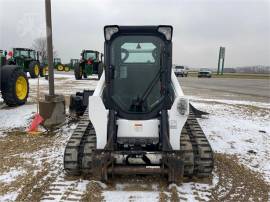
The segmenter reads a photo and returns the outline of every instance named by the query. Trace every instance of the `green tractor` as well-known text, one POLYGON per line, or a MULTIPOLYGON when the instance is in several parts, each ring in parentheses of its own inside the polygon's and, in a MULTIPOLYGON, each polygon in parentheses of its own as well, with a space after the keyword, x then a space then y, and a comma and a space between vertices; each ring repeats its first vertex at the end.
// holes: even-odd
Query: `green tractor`
POLYGON ((45 76, 39 72, 43 72, 42 68, 40 66, 39 57, 39 53, 34 50, 25 48, 13 48, 13 52, 12 57, 8 59, 8 64, 11 65, 17 65, 21 67, 22 67, 24 72, 29 72, 31 78, 36 78, 40 75, 41 76, 45 76))
POLYGON ((47 62, 42 62, 44 63, 40 63, 40 68, 41 72, 40 70, 40 75, 41 77, 45 77, 47 74, 48 70, 48 66, 47 62))
POLYGON ((75 64, 74 69, 75 80, 79 80, 83 78, 87 78, 87 76, 95 74, 99 76, 97 77, 100 78, 103 70, 103 65, 102 58, 103 54, 101 54, 97 51, 89 50, 83 50, 81 54, 81 59, 79 63, 75 64))
POLYGON ((71 69, 67 66, 62 64, 61 59, 62 58, 54 58, 53 62, 54 68, 58 71, 65 71, 67 72, 71 69))
POLYGON ((17 64, 13 65, 8 65, 8 62, 6 58, 7 52, 5 51, 0 50, 0 89, 2 96, 3 99, 6 104, 11 107, 22 105, 26 103, 27 101, 28 96, 29 92, 29 85, 27 76, 22 67, 18 66, 17 64))
POLYGON ((67 65, 71 68, 70 69, 74 70, 76 64, 79 64, 79 59, 70 59, 70 63, 67 65))
MULTIPOLYGON (((58 71, 66 71, 66 72, 70 71, 70 67, 66 65, 62 64, 61 59, 59 58, 55 58, 53 59, 53 63, 54 69, 56 69, 58 71)), ((42 70, 42 75, 46 76, 45 75, 47 74, 48 70, 48 63, 46 59, 40 64, 40 65, 43 71, 42 70)))

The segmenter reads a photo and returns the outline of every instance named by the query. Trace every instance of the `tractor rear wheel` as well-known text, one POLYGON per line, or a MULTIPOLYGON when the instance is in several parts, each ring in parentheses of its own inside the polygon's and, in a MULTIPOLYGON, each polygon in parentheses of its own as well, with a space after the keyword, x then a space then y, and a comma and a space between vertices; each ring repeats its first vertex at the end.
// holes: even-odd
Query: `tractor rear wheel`
POLYGON ((70 71, 70 67, 69 66, 65 66, 64 69, 65 72, 69 72, 70 71))
POLYGON ((2 90, 2 96, 6 104, 11 107, 22 105, 26 103, 28 97, 29 91, 29 85, 28 80, 26 75, 21 69, 19 66, 7 65, 8 66, 3 66, 3 69, 6 68, 10 69, 8 70, 3 70, 3 77, 6 79, 2 80, 2 81, 1 87, 2 86, 1 92, 2 90))
POLYGON ((45 77, 46 74, 46 70, 47 66, 45 65, 41 65, 40 68, 40 75, 41 77, 45 77))
POLYGON ((36 61, 32 61, 29 65, 29 71, 31 78, 37 78, 39 76, 40 72, 40 67, 38 62, 36 61))
POLYGON ((59 71, 63 71, 64 70, 64 66, 62 64, 58 64, 57 67, 58 72, 59 71))
POLYGON ((83 73, 82 70, 82 66, 81 68, 80 64, 75 64, 74 71, 75 79, 77 80, 81 80, 82 78, 83 73))

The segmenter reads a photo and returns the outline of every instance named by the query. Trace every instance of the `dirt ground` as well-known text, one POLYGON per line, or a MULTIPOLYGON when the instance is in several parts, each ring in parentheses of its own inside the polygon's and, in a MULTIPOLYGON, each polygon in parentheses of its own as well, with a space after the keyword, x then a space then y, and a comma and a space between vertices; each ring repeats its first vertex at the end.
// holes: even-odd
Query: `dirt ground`
MULTIPOLYGON (((16 178, 16 180, 9 183, 0 183, 0 195, 10 192, 19 192, 15 201, 39 201, 42 199, 55 200, 56 193, 62 189, 56 188, 51 185, 64 186, 68 182, 75 183, 82 180, 90 180, 79 176, 77 179, 67 178, 61 181, 56 180, 63 170, 55 167, 61 167, 57 158, 54 160, 48 156, 52 151, 46 152, 49 147, 60 148, 64 144, 58 140, 62 140, 61 134, 46 134, 34 136, 16 131, 8 133, 8 136, 0 141, 0 157, 2 160, 0 167, 0 173, 4 173, 9 171, 13 168, 19 169, 24 171, 22 175, 16 178), (38 164, 32 155, 21 155, 26 153, 31 154, 39 152, 40 158, 38 164)), ((191 183, 198 182, 208 187, 208 189, 194 186, 193 191, 194 198, 200 201, 205 200, 200 197, 199 192, 205 192, 210 201, 269 201, 268 194, 270 187, 263 179, 261 175, 240 164, 236 156, 217 153, 215 155, 215 165, 214 174, 217 181, 210 179, 184 179, 184 183, 191 183)), ((103 201, 102 191, 114 191, 118 189, 119 184, 123 185, 121 191, 129 191, 127 192, 137 191, 146 192, 159 190, 159 201, 188 201, 187 194, 177 190, 182 185, 168 185, 165 178, 158 176, 151 177, 147 176, 117 176, 111 180, 104 187, 100 182, 89 181, 85 191, 74 196, 74 192, 79 191, 72 187, 61 194, 61 200, 99 201, 103 201)))

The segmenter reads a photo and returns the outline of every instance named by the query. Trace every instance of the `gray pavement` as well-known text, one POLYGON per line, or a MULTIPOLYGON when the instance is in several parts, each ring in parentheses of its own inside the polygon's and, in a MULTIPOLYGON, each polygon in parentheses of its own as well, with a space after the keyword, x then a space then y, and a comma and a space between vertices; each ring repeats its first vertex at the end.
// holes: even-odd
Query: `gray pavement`
POLYGON ((235 100, 243 100, 263 102, 270 102, 270 79, 255 79, 219 78, 206 78, 188 77, 184 78, 180 77, 178 79, 182 87, 184 92, 186 95, 202 97, 203 98, 228 99, 235 100))
MULTIPOLYGON (((232 78, 207 78, 187 77, 181 78, 183 77, 177 77, 183 90, 186 95, 199 97, 204 98, 217 99, 240 100, 252 101, 263 102, 270 102, 270 79, 254 79, 232 78)), ((68 74, 70 75, 75 73, 73 71, 67 72, 59 72, 55 71, 56 74, 68 74)))

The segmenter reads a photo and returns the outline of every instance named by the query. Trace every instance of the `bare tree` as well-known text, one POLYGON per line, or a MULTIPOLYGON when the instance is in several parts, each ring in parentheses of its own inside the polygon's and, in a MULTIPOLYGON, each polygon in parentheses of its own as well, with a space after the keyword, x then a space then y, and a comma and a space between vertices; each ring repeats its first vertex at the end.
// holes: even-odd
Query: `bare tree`
MULTIPOLYGON (((46 63, 47 61, 47 42, 45 37, 40 37, 42 38, 38 38, 33 41, 32 48, 37 51, 38 51, 40 56, 40 60, 42 63, 46 63)), ((54 49, 53 51, 53 54, 54 58, 57 57, 57 53, 54 49)))

